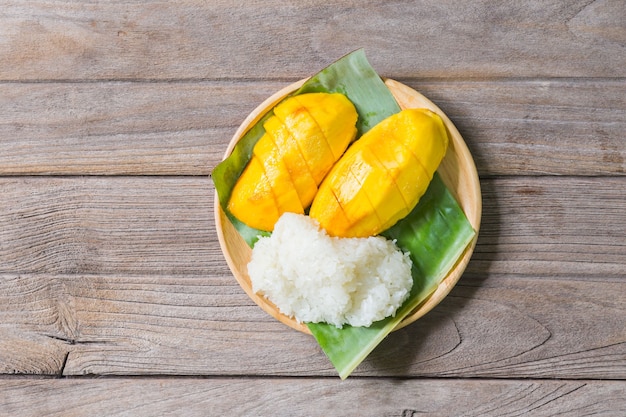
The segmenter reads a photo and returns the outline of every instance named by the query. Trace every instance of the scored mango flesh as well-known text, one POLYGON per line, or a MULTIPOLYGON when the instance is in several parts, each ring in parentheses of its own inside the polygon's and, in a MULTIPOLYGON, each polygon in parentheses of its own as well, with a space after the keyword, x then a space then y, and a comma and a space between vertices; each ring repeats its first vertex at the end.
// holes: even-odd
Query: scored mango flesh
POLYGON ((308 93, 290 97, 284 100, 273 109, 273 114, 264 123, 265 132, 255 145, 249 162, 233 188, 228 205, 229 211, 238 219, 250 227, 266 231, 272 231, 277 220, 284 212, 303 213, 310 206, 318 190, 318 186, 355 137, 356 131, 357 112, 353 104, 344 95, 336 93, 308 93))
POLYGON ((375 126, 354 143, 337 162, 320 185, 311 207, 309 215, 318 220, 321 226, 332 236, 345 237, 364 237, 376 235, 392 226, 412 211, 425 191, 447 150, 448 138, 444 123, 438 115, 428 109, 407 109, 387 118, 375 126))

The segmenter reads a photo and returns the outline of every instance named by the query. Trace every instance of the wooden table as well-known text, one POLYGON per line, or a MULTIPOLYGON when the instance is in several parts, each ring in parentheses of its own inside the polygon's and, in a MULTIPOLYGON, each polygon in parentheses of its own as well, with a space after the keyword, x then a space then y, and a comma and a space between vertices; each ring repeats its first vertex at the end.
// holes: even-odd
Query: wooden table
POLYGON ((156 415, 383 416, 626 415, 626 3, 622 0, 542 2, 388 2, 380 1, 236 2, 224 1, 146 2, 60 2, 0 2, 0 416, 156 415), (275 321, 249 300, 235 281, 222 256, 213 222, 214 189, 210 175, 239 124, 265 97, 362 46, 377 72, 409 85, 433 100, 456 124, 474 156, 481 180, 484 204, 481 231, 474 256, 460 282, 442 304, 420 320, 387 338, 346 381, 341 381, 313 338, 275 321))

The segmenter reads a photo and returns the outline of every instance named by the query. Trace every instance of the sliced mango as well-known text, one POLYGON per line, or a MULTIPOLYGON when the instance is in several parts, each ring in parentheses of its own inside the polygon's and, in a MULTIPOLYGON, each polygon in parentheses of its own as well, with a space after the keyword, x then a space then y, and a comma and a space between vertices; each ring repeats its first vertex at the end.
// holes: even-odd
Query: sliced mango
POLYGON ((350 101, 342 94, 310 93, 294 96, 282 102, 274 108, 274 113, 295 139, 311 173, 315 181, 319 184, 355 137, 357 115, 356 110, 350 101))
POLYGON ((349 123, 335 123, 334 120, 352 120, 356 121, 352 104, 344 95, 305 94, 296 96, 295 100, 306 109, 309 117, 315 122, 325 138, 336 162, 340 158, 350 143, 355 137, 356 131, 353 125, 349 123), (338 101, 343 99, 343 105, 338 105, 338 101), (336 138, 341 138, 344 140, 337 140, 336 138), (335 138, 334 140, 329 140, 329 138, 335 138))
POLYGON ((321 184, 309 212, 330 235, 345 237, 363 237, 376 235, 392 226, 414 208, 425 191, 447 150, 448 138, 445 126, 439 116, 427 109, 407 109, 385 119, 365 134, 346 151, 321 184), (334 199, 336 203, 331 208, 323 206, 334 199), (347 221, 335 221, 346 217, 347 221), (332 211, 342 211, 341 215, 332 211))
MULTIPOLYGON (((388 166, 391 165, 388 160, 382 159, 385 155, 381 153, 380 158, 369 148, 364 148, 361 155, 365 163, 369 164, 372 168, 370 173, 360 181, 368 197, 370 204, 374 207, 379 223, 374 226, 372 231, 363 231, 369 235, 377 234, 378 229, 385 230, 410 213, 409 206, 397 183, 400 171, 399 169, 389 169, 388 166)), ((408 167, 409 163, 404 165, 408 167)))
POLYGON ((317 213, 317 217, 324 218, 328 223, 332 223, 335 229, 341 231, 347 231, 352 226, 353 222, 347 216, 343 208, 340 206, 338 198, 334 194, 331 188, 331 192, 325 193, 322 195, 317 195, 315 199, 319 199, 317 213))
POLYGON ((365 183, 372 175, 376 175, 372 167, 366 164, 362 164, 354 163, 349 169, 348 174, 349 180, 345 180, 341 177, 336 178, 338 181, 332 185, 333 193, 339 204, 341 210, 349 221, 345 230, 338 235, 342 236, 352 228, 357 228, 360 230, 374 230, 380 222, 376 208, 370 199, 368 190, 365 183))
POLYGON ((265 175, 271 186, 279 213, 289 212, 303 214, 304 210, 301 203, 296 189, 293 183, 289 172, 279 152, 275 150, 259 155, 253 152, 253 157, 262 163, 265 175))
POLYGON ((356 135, 356 123, 358 115, 354 106, 344 95, 336 93, 309 93, 291 97, 284 100, 273 109, 273 115, 268 118, 264 124, 265 132, 253 149, 253 154, 249 163, 240 176, 232 191, 228 206, 229 211, 238 219, 249 226, 261 230, 272 231, 275 223, 284 212, 302 213, 308 208, 317 192, 320 183, 356 135))
POLYGON ((407 208, 412 208, 416 206, 420 198, 425 192, 432 179, 433 174, 437 167, 431 172, 427 171, 418 158, 405 146, 393 139, 388 142, 402 147, 404 152, 403 157, 407 164, 398 164, 392 167, 388 167, 388 171, 400 192, 406 204, 407 208))
POLYGON ((266 132, 272 140, 260 141, 257 145, 254 150, 261 154, 268 154, 273 151, 278 152, 290 174, 291 180, 297 192, 302 206, 307 207, 310 205, 317 191, 319 183, 315 181, 311 173, 295 139, 289 132, 279 119, 275 117, 270 117, 264 125, 266 132))
POLYGON ((259 215, 243 217, 246 219, 239 219, 251 227, 262 230, 270 230, 273 226, 272 219, 279 217, 278 206, 270 182, 266 176, 261 162, 256 157, 252 157, 246 167, 244 171, 249 178, 256 178, 258 181, 238 181, 233 190, 233 197, 229 201, 228 208, 235 216, 239 218, 238 213, 246 213, 250 211, 249 207, 253 206, 259 215))

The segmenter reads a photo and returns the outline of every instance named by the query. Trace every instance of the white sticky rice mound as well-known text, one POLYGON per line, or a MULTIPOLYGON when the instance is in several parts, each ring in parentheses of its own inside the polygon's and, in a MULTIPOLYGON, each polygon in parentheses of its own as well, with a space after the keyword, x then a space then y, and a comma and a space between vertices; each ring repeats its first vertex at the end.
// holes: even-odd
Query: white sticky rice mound
POLYGON ((399 250, 393 242, 382 237, 356 238, 338 238, 328 236, 314 219, 304 215, 286 213, 279 219, 271 236, 260 238, 254 247, 248 269, 253 291, 272 301, 282 313, 301 322, 325 322, 340 327, 346 324, 354 326, 369 326, 374 322, 394 314, 409 295, 413 282, 411 272, 412 263, 408 255, 399 250))

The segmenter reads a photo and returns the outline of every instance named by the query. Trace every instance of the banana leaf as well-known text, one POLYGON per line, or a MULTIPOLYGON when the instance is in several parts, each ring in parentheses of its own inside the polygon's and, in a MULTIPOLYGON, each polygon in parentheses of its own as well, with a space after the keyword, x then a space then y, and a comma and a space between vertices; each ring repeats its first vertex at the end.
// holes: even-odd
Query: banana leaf
MULTIPOLYGON (((340 329, 324 323, 308 323, 308 327, 342 379, 346 378, 393 329, 408 314, 428 297, 447 274, 474 236, 475 232, 458 204, 436 173, 429 187, 417 206, 410 214, 384 233, 387 238, 395 240, 399 248, 410 253, 413 263, 412 271, 414 282, 411 294, 394 316, 374 323, 369 327, 357 327, 345 326, 340 329)), ((364 52, 361 48, 343 57, 305 82, 294 94, 313 92, 338 92, 347 96, 356 107, 359 117, 357 125, 359 137, 385 118, 400 111, 400 107, 387 87, 366 59, 364 52)), ((230 220, 246 242, 252 248, 259 237, 268 234, 246 226, 228 212, 227 205, 231 191, 250 158, 254 146, 264 132, 262 125, 271 112, 245 133, 230 155, 212 171, 212 176, 221 206, 230 220)))
POLYGON ((333 364, 342 379, 346 378, 369 354, 406 316, 429 296, 452 268, 474 236, 475 232, 462 210, 436 172, 425 194, 411 213, 381 235, 396 241, 397 246, 405 252, 409 252, 413 265, 412 270, 413 286, 409 297, 393 316, 374 323, 368 327, 357 327, 345 326, 341 329, 325 323, 308 323, 308 327, 322 349, 333 364))

